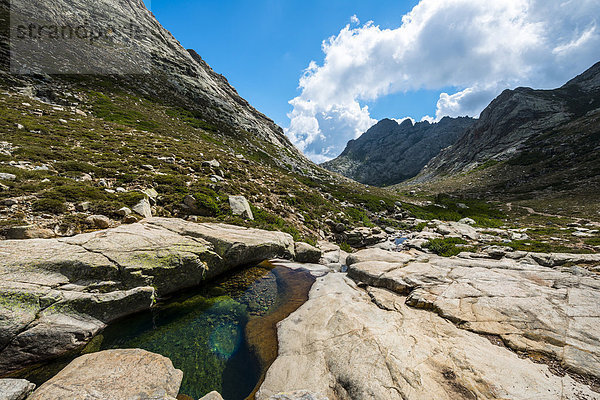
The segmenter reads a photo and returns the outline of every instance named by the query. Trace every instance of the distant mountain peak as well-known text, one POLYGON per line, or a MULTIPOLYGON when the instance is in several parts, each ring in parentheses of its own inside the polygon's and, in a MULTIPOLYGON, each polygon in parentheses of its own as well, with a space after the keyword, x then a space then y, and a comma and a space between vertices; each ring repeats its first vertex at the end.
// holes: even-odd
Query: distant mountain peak
POLYGON ((427 162, 444 148, 453 144, 466 129, 473 124, 475 120, 471 118, 453 118, 447 117, 438 123, 421 122, 415 123, 409 118, 400 123, 391 119, 384 119, 380 121, 357 139, 349 141, 343 153, 335 159, 322 164, 323 167, 363 183, 374 185, 386 185, 398 183, 415 176, 427 162))

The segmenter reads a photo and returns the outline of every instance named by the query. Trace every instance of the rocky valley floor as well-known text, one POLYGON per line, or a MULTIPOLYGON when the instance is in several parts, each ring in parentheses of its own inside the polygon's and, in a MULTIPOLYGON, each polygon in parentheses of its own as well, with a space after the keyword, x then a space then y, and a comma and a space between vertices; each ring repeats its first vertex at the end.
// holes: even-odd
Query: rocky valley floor
MULTIPOLYGON (((422 244, 423 238, 481 240, 486 233, 465 223, 434 222, 399 245, 393 236, 350 255, 329 242, 319 242, 319 250, 293 241, 289 235, 216 224, 201 224, 157 218, 140 223, 69 238, 1 242, 3 318, 3 371, 42 361, 86 343, 115 318, 152 306, 154 296, 166 294, 261 257, 294 257, 297 261, 275 261, 276 265, 309 270, 316 278, 307 302, 278 325, 279 351, 255 397, 261 399, 600 399, 600 316, 597 305, 600 300, 600 255, 527 252, 494 245, 483 250, 463 245, 461 252, 450 257, 439 256, 422 244), (115 271, 111 280, 93 275, 115 271)), ((100 399, 118 398, 118 392, 137 387, 142 398, 173 399, 178 393, 181 375, 168 360, 146 352, 112 350, 81 357, 33 393, 32 399, 84 398, 91 393, 102 393, 100 399), (131 370, 140 362, 148 368, 134 376, 131 370), (106 378, 93 379, 101 370, 106 378)), ((18 381, 24 392, 30 389, 24 381, 18 381)))

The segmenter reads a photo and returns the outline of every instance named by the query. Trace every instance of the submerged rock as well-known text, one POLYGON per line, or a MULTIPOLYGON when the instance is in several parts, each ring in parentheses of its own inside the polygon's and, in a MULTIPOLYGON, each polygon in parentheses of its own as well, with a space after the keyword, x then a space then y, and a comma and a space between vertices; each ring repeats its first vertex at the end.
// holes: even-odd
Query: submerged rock
POLYGON ((82 356, 73 361, 54 377, 45 383, 32 394, 29 400, 60 400, 64 399, 77 400, 99 399, 106 400, 145 400, 149 399, 166 400, 174 400, 178 394, 183 376, 181 371, 174 368, 172 362, 166 357, 138 349, 109 350, 82 356))
POLYGON ((223 400, 223 398, 218 392, 214 391, 213 391, 204 396, 200 399, 198 400, 223 400))

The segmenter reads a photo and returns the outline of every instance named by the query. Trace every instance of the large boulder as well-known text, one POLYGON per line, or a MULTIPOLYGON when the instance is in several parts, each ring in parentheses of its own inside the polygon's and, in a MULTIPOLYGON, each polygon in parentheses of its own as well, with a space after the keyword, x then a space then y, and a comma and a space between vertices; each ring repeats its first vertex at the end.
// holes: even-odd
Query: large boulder
POLYGON ((19 241, 0 241, 0 376, 17 369, 53 358, 84 345, 109 323, 116 319, 151 307, 156 297, 199 285, 204 281, 239 266, 254 264, 270 258, 293 258, 294 244, 291 235, 220 224, 196 224, 177 219, 150 218, 138 223, 67 238, 19 241))
POLYGON ((229 203, 231 208, 234 215, 238 215, 250 220, 254 220, 253 214, 250 205, 247 200, 244 196, 229 196, 229 203))
POLYGON ((27 400, 87 400, 91 399, 114 400, 146 400, 150 399, 163 400, 174 400, 178 394, 183 376, 181 371, 174 368, 172 362, 166 357, 138 349, 129 349, 125 350, 109 350, 82 356, 73 361, 54 377, 42 385, 27 400))
POLYGON ((150 202, 148 198, 143 198, 145 199, 140 200, 132 209, 134 212, 141 216, 145 218, 151 218, 152 216, 152 210, 150 202))
POLYGON ((279 355, 270 368, 256 396, 257 400, 266 400, 279 393, 310 389, 315 395, 335 399, 436 399, 443 400, 466 399, 529 399, 598 398, 598 394, 569 376, 552 375, 546 366, 521 357, 504 347, 493 344, 488 338, 458 327, 453 323, 430 311, 412 308, 405 303, 406 298, 384 289, 374 288, 362 289, 343 274, 329 274, 318 279, 310 291, 310 300, 278 325, 279 355))
POLYGON ((310 263, 317 264, 321 258, 322 253, 321 250, 307 243, 301 242, 295 242, 295 261, 302 263, 310 263))

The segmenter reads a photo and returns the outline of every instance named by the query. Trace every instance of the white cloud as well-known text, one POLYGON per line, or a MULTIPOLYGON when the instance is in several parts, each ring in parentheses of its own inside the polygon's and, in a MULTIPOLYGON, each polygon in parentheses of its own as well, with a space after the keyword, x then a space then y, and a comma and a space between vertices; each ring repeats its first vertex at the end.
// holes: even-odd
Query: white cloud
POLYGON ((360 24, 360 22, 359 18, 355 15, 353 15, 350 20, 351 20, 352 25, 353 24, 360 24))
MULTIPOLYGON (((451 93, 442 93, 437 104, 436 117, 466 115, 477 116, 486 105, 505 88, 524 86, 547 88, 558 86, 598 61, 600 33, 596 26, 600 15, 600 0, 422 0, 410 13, 402 16, 397 29, 382 29, 371 21, 359 27, 356 15, 351 18, 352 25, 343 28, 339 34, 323 42, 322 47, 325 57, 322 63, 311 62, 298 84, 302 94, 289 102, 294 108, 288 115, 292 123, 286 130, 291 140, 315 160, 334 157, 341 152, 349 139, 355 138, 375 123, 364 103, 392 93, 417 91, 421 89, 448 91, 448 87, 457 88, 451 93)), ((424 120, 433 119, 427 115, 424 120)))

